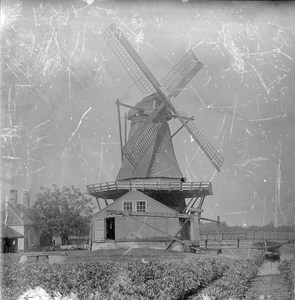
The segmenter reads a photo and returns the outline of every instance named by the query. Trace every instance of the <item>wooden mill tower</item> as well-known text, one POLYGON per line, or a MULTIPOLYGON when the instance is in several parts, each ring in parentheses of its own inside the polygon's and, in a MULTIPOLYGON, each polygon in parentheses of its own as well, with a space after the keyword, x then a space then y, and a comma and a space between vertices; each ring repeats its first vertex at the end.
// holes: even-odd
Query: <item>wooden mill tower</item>
MULTIPOLYGON (((175 240, 179 234, 182 239, 190 239, 192 243, 198 243, 198 224, 201 217, 202 207, 205 197, 212 194, 212 186, 210 182, 186 182, 179 167, 173 147, 172 138, 184 127, 194 139, 213 165, 219 171, 224 159, 201 133, 192 122, 193 117, 189 117, 183 112, 177 111, 170 101, 171 97, 176 97, 188 83, 201 69, 202 65, 191 50, 187 53, 162 80, 166 92, 162 91, 161 86, 134 49, 116 24, 112 24, 103 35, 110 47, 134 82, 144 94, 149 94, 134 106, 127 105, 117 101, 119 121, 122 163, 115 182, 101 183, 87 186, 88 193, 96 198, 99 205, 99 199, 104 199, 108 205, 107 199, 117 200, 131 190, 137 190, 175 211, 179 220, 180 227, 176 229, 175 240), (129 107, 128 119, 131 123, 128 139, 124 146, 122 140, 120 106, 129 107), (180 120, 181 126, 175 133, 171 134, 168 122, 173 118, 180 120), (198 206, 194 208, 195 202, 200 199, 198 206), (184 214, 191 213, 190 219, 184 214)), ((118 215, 127 213, 117 211, 118 215)), ((148 210, 145 215, 149 215, 148 210)))

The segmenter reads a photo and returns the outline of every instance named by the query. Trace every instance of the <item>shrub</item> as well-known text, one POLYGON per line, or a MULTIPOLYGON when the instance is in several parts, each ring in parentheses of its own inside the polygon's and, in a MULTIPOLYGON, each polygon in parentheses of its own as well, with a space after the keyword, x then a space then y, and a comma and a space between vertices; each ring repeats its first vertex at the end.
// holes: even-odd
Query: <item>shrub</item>
POLYGON ((242 286, 254 275, 250 271, 253 265, 242 263, 230 263, 216 259, 200 260, 196 259, 187 261, 175 260, 145 264, 140 261, 134 261, 121 265, 113 263, 85 263, 77 262, 57 264, 53 264, 30 262, 23 264, 13 263, 4 265, 3 270, 2 295, 3 299, 16 299, 27 291, 42 289, 54 299, 58 295, 61 300, 70 298, 95 300, 106 299, 124 299, 133 300, 137 299, 146 300, 150 299, 171 300, 185 299, 189 296, 203 289, 208 292, 218 294, 224 289, 230 289, 233 294, 238 295, 243 294, 242 286))
POLYGON ((218 299, 223 300, 231 298, 235 298, 240 299, 244 297, 246 292, 249 288, 252 281, 257 275, 259 268, 255 262, 251 261, 235 261, 225 273, 222 277, 214 282, 209 286, 201 291, 196 297, 192 298, 196 300, 202 299, 206 296, 213 299, 218 299))
POLYGON ((279 264, 278 269, 286 284, 291 295, 293 294, 293 298, 295 299, 295 295, 292 293, 295 293, 295 260, 293 259, 291 260, 284 260, 279 264))

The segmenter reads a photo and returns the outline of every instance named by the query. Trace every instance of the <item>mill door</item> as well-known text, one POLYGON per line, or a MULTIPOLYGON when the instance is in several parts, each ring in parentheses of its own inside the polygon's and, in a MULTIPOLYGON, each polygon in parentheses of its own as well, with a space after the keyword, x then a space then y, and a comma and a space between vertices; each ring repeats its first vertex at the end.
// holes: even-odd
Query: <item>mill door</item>
POLYGON ((106 218, 106 239, 116 240, 115 239, 115 218, 113 217, 109 218, 106 218))

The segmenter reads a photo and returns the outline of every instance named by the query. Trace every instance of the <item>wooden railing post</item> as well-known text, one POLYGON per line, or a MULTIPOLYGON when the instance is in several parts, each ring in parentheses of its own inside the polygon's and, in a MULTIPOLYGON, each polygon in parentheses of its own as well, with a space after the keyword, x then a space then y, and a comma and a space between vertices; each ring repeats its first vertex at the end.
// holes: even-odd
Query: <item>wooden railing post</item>
POLYGON ((221 217, 217 216, 217 220, 218 234, 218 245, 217 254, 218 254, 222 253, 221 249, 220 238, 220 218, 221 217))

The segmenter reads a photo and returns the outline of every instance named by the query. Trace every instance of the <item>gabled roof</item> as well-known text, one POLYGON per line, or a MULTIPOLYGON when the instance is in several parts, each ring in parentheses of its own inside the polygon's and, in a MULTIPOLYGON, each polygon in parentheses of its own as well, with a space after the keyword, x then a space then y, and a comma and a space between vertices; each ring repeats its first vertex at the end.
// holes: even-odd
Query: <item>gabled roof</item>
POLYGON ((141 197, 149 201, 155 202, 157 205, 162 207, 169 212, 175 214, 176 212, 176 211, 163 204, 156 200, 141 192, 137 190, 131 190, 119 198, 109 205, 105 207, 101 210, 93 215, 92 217, 93 217, 108 209, 111 209, 115 204, 123 199, 128 197, 128 195, 135 193, 139 194, 141 197))
POLYGON ((32 219, 32 214, 30 209, 25 206, 21 204, 14 205, 13 203, 7 201, 4 208, 2 209, 1 214, 1 221, 6 223, 5 224, 9 226, 16 225, 32 225, 35 223, 32 219))
POLYGON ((10 237, 17 238, 23 238, 24 236, 8 226, 2 222, 1 223, 1 234, 0 238, 12 238, 10 237))

